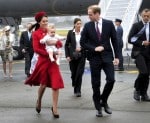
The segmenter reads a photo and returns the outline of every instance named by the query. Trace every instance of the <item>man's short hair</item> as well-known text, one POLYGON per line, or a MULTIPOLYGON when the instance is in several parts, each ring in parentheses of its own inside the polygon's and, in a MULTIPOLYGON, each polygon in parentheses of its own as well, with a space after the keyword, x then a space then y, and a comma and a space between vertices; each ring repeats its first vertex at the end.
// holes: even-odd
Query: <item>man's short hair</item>
POLYGON ((115 22, 119 22, 122 23, 122 20, 117 18, 116 17, 115 22))
POLYGON ((92 10, 94 14, 97 13, 101 14, 101 8, 97 5, 92 5, 88 7, 88 9, 92 9, 92 10))
POLYGON ((142 10, 141 13, 142 14, 143 12, 147 12, 145 13, 150 12, 150 9, 146 8, 142 10))

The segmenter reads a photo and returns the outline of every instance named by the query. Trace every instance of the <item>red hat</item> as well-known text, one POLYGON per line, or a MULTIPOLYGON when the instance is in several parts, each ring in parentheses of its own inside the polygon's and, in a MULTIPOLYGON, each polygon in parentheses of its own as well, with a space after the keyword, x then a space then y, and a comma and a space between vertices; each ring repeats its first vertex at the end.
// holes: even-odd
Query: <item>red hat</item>
POLYGON ((42 11, 37 13, 36 12, 35 19, 37 22, 40 22, 43 16, 47 16, 46 12, 42 11))

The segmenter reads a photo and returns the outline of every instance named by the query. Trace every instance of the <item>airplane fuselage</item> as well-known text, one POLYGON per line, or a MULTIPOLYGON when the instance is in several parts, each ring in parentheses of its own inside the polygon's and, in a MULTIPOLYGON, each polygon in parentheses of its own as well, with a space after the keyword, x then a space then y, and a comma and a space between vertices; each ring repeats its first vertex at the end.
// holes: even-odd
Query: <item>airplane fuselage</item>
POLYGON ((13 27, 15 27, 16 41, 16 46, 13 47, 15 53, 13 53, 18 55, 13 55, 14 57, 14 59, 21 59, 23 55, 20 54, 21 52, 19 47, 17 31, 18 29, 18 25, 22 24, 21 23, 21 18, 24 17, 33 17, 35 14, 36 13, 40 11, 44 11, 47 12, 48 16, 52 16, 75 15, 81 15, 86 14, 87 8, 90 5, 94 4, 98 4, 100 0, 0 0, 0 27, 4 26, 5 25, 10 25, 13 27))
POLYGON ((90 5, 94 4, 98 4, 100 0, 0 0, 0 17, 27 17, 32 16, 37 12, 42 10, 47 12, 49 16, 62 15, 77 15, 86 14, 87 7, 90 5))

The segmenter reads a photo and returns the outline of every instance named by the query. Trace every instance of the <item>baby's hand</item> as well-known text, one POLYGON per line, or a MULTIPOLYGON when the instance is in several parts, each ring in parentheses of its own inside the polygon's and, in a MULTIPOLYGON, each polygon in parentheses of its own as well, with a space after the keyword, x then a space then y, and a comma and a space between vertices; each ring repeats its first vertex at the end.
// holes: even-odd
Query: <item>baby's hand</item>
POLYGON ((62 55, 62 54, 61 50, 58 50, 58 55, 62 55))

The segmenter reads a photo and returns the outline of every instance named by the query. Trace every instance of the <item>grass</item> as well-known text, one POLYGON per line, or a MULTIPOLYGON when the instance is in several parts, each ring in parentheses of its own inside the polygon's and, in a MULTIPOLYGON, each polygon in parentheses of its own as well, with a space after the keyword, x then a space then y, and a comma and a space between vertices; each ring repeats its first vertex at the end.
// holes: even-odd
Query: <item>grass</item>
POLYGON ((58 34, 62 36, 67 36, 68 30, 56 30, 56 34, 58 34))

